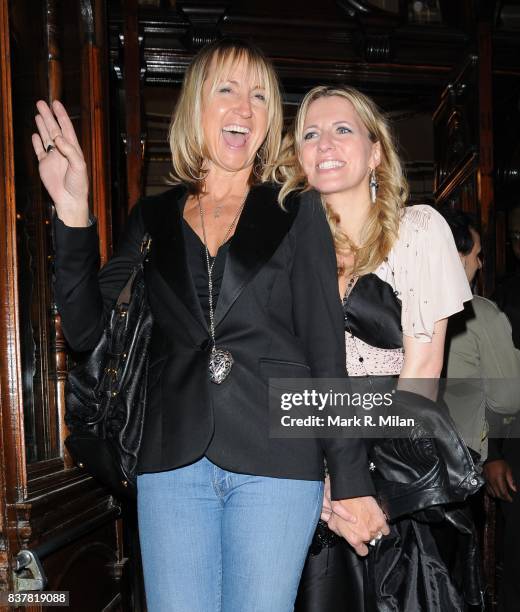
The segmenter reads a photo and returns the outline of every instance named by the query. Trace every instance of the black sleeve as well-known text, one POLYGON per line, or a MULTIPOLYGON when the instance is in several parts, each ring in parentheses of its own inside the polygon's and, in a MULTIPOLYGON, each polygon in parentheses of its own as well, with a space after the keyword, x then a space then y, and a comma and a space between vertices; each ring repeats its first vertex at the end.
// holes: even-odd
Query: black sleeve
POLYGON ((497 460, 501 460, 504 459, 502 449, 504 440, 500 438, 488 437, 488 453, 485 463, 497 460))
POLYGON ((106 313, 110 310, 129 277, 134 267, 140 260, 140 249, 144 232, 144 226, 141 213, 141 207, 138 203, 133 209, 130 215, 125 233, 115 254, 99 272, 99 247, 96 223, 84 228, 67 227, 58 217, 54 218, 54 242, 55 250, 54 273, 54 286, 56 303, 61 317, 64 334, 72 350, 85 351, 94 348, 103 331, 106 313))
MULTIPOLYGON (((294 317, 297 334, 303 342, 313 377, 332 378, 346 378, 345 344, 343 315, 338 287, 336 260, 331 233, 319 197, 314 191, 300 195, 300 209, 295 223, 296 243, 292 275, 292 286, 294 317)), ((320 440, 326 456, 328 469, 331 479, 332 498, 336 500, 374 494, 374 489, 368 468, 368 463, 364 441, 360 439, 329 438, 320 440)))

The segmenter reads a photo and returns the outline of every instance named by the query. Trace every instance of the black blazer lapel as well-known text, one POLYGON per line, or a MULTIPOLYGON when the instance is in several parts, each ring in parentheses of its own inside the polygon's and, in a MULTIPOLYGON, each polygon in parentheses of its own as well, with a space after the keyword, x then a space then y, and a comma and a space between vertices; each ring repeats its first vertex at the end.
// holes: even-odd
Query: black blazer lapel
POLYGON ((192 316, 203 328, 207 333, 207 325, 195 289, 191 273, 188 266, 182 224, 183 210, 187 195, 187 189, 183 186, 177 186, 163 194, 149 206, 145 207, 144 219, 146 226, 152 237, 152 262, 166 282, 184 304, 192 316))
POLYGON ((278 191, 271 185, 265 184, 252 187, 248 196, 229 249, 227 257, 223 279, 215 312, 215 327, 220 323, 243 290, 261 268, 271 257, 289 230, 295 217, 296 211, 293 206, 289 212, 282 211, 276 200, 278 191))

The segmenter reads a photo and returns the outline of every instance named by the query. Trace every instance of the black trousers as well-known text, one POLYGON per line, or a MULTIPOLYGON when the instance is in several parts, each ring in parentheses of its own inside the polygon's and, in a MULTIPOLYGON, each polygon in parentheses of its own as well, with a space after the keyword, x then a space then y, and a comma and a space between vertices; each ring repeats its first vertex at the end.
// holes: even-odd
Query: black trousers
POLYGON ((500 612, 518 612, 520 608, 520 438, 511 438, 504 441, 502 449, 502 455, 512 468, 513 476, 519 492, 512 494, 513 502, 500 502, 500 508, 504 518, 503 569, 499 595, 499 604, 498 608, 500 612))
POLYGON ((295 612, 364 612, 367 608, 365 607, 363 586, 364 564, 363 560, 355 554, 352 548, 342 540, 336 542, 332 547, 323 547, 319 553, 308 555, 301 579, 295 606, 295 612))

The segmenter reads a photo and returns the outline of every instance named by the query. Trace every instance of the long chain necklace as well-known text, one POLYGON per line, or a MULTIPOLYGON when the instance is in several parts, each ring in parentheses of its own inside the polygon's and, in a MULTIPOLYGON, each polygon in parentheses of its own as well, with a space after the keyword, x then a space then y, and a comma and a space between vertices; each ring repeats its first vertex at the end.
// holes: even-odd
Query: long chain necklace
POLYGON ((222 348, 217 348, 215 337, 214 311, 213 300, 213 284, 212 275, 218 252, 221 246, 225 244, 243 209, 247 198, 248 191, 245 196, 233 219, 226 232, 224 237, 217 250, 217 253, 210 264, 210 258, 205 229, 203 208, 199 196, 197 198, 200 214, 208 277, 209 310, 210 326, 210 333, 212 345, 208 367, 211 381, 216 384, 220 384, 226 379, 230 372, 234 362, 231 352, 222 348))

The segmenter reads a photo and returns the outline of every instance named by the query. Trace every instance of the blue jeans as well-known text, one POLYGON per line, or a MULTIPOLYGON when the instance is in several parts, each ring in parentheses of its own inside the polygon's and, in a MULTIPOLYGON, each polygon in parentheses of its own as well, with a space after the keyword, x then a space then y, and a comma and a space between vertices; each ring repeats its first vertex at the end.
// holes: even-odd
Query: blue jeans
POLYGON ((189 466, 164 472, 140 474, 137 479, 139 529, 148 612, 292 612, 304 561, 321 511, 323 482, 260 477, 229 472, 220 468, 204 458, 189 466))

